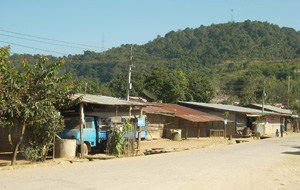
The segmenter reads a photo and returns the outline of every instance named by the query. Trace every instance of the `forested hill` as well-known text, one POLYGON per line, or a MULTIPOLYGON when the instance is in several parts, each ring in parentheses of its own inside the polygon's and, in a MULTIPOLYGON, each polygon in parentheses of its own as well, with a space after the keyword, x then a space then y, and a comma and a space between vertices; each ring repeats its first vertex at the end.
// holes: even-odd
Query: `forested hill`
MULTIPOLYGON (((299 99, 300 89, 300 32, 291 28, 281 27, 266 22, 252 21, 247 21, 239 23, 232 22, 221 24, 214 24, 193 29, 188 28, 167 33, 164 37, 160 36, 144 45, 136 45, 126 44, 101 53, 86 51, 81 55, 70 55, 64 58, 66 62, 61 73, 72 72, 74 80, 79 79, 88 83, 87 93, 107 95, 118 97, 125 97, 128 66, 130 51, 130 46, 133 46, 133 66, 131 96, 155 97, 164 102, 172 102, 178 100, 209 102, 215 97, 226 97, 224 104, 238 101, 242 104, 255 103, 261 103, 264 86, 267 94, 265 102, 274 104, 278 102, 288 104, 293 100, 299 99), (288 84, 291 89, 288 93, 288 84)), ((22 55, 13 54, 10 58, 14 63, 18 63, 25 58, 30 63, 35 63, 40 56, 22 55)), ((50 62, 54 62, 62 58, 49 56, 50 62)))
POLYGON ((281 58, 286 59, 298 57, 300 56, 300 32, 290 28, 281 28, 276 25, 270 24, 266 22, 250 21, 248 20, 241 23, 230 23, 207 26, 201 26, 195 29, 186 28, 185 30, 175 32, 171 31, 163 37, 159 37, 152 42, 145 45, 146 52, 153 55, 170 59, 176 58, 206 65, 217 64, 221 61, 232 59, 246 59, 261 58, 266 59, 281 58))
MULTIPOLYGON (((230 61, 260 60, 289 59, 300 57, 300 31, 296 32, 294 29, 285 27, 281 28, 278 26, 267 22, 251 21, 248 20, 240 23, 231 22, 223 24, 213 24, 210 26, 203 26, 193 29, 188 28, 181 30, 168 32, 164 37, 160 36, 144 45, 134 45, 133 57, 134 56, 133 62, 135 66, 134 71, 147 71, 151 70, 156 66, 165 66, 168 68, 187 72, 191 70, 197 70, 221 64, 230 61)), ((65 58, 66 62, 65 71, 72 71, 74 78, 81 78, 96 79, 100 82, 108 82, 117 76, 118 73, 127 71, 129 57, 130 45, 127 44, 120 47, 113 48, 103 53, 98 53, 89 51, 85 51, 83 55, 70 55, 65 58)), ((39 56, 20 55, 15 55, 10 58, 17 62, 21 59, 25 58, 30 61, 36 60, 39 56)), ((50 57, 50 60, 55 61, 56 57, 50 57)))

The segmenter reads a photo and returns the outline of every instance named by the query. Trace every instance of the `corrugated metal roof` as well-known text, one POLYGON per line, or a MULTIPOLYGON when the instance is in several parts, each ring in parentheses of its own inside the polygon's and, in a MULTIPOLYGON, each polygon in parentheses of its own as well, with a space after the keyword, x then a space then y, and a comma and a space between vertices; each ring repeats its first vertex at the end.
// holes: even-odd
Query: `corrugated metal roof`
POLYGON ((96 95, 84 94, 76 94, 72 96, 71 99, 75 99, 81 96, 83 97, 81 101, 83 103, 89 103, 103 105, 107 105, 118 106, 116 105, 123 106, 147 106, 147 104, 140 103, 136 102, 132 102, 116 98, 107 96, 96 95))
MULTIPOLYGON (((291 116, 292 112, 293 111, 286 109, 282 109, 274 106, 268 105, 264 105, 264 109, 265 109, 272 110, 270 111, 286 114, 290 114, 291 116)), ((257 107, 262 108, 262 105, 260 104, 250 104, 255 106, 257 107)))
POLYGON ((146 113, 161 114, 165 114, 174 115, 174 112, 170 112, 170 111, 164 109, 163 106, 157 104, 157 103, 153 103, 152 102, 153 106, 148 106, 142 110, 146 112, 146 113))
MULTIPOLYGON (((260 110, 248 108, 237 106, 230 105, 216 104, 203 103, 195 102, 178 102, 183 105, 183 104, 197 106, 205 108, 211 108, 221 110, 232 112, 238 112, 248 114, 262 114, 262 113, 262 111, 260 110)), ((264 111, 263 113, 266 114, 272 114, 272 112, 270 112, 264 111)))
MULTIPOLYGON (((155 103, 154 106, 149 106, 144 109, 145 112, 148 113, 165 114, 169 114, 176 117, 188 120, 188 121, 197 122, 204 122, 215 121, 219 121, 223 122, 224 120, 224 118, 220 117, 210 114, 193 109, 178 105, 179 104, 165 104, 155 103), (157 107, 160 106, 162 107, 157 107)), ((228 121, 231 122, 233 121, 228 121)))

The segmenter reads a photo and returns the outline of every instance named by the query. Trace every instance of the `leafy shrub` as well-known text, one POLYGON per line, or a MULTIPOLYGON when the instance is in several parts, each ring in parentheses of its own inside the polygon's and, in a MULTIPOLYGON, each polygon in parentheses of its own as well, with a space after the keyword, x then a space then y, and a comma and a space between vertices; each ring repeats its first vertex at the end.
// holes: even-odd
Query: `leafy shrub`
POLYGON ((23 154, 26 160, 33 162, 35 162, 39 160, 40 158, 40 148, 36 146, 33 146, 35 145, 31 142, 30 141, 30 145, 22 148, 23 154))
POLYGON ((112 143, 112 154, 116 156, 119 156, 122 152, 123 144, 124 138, 123 140, 125 133, 126 133, 131 130, 132 124, 131 126, 130 122, 128 118, 127 121, 123 124, 123 128, 122 130, 118 129, 115 130, 113 134, 112 143))
POLYGON ((253 136, 257 137, 257 138, 261 137, 261 136, 260 132, 254 131, 253 134, 253 136))

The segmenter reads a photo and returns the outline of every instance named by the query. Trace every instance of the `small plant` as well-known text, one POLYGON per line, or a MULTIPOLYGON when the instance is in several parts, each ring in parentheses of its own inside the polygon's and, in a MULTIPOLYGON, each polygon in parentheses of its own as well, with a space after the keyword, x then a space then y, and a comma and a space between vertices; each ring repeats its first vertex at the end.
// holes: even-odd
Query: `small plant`
POLYGON ((225 120, 227 119, 230 113, 227 111, 226 112, 225 111, 223 115, 225 120))
POLYGON ((123 139, 122 131, 120 129, 116 129, 113 134, 113 147, 112 154, 116 156, 119 156, 120 155, 122 151, 123 139))
POLYGON ((253 134, 254 137, 258 138, 262 137, 261 136, 260 132, 254 131, 253 134))
POLYGON ((129 119, 128 118, 124 124, 123 123, 123 128, 122 130, 118 129, 115 130, 113 134, 112 153, 114 155, 118 157, 121 155, 123 146, 124 138, 125 133, 126 133, 131 130, 132 126, 129 119))
POLYGON ((39 160, 40 158, 40 151, 39 147, 35 146, 34 147, 34 143, 30 142, 30 145, 22 148, 21 150, 23 151, 23 154, 26 160, 33 162, 35 162, 39 160))

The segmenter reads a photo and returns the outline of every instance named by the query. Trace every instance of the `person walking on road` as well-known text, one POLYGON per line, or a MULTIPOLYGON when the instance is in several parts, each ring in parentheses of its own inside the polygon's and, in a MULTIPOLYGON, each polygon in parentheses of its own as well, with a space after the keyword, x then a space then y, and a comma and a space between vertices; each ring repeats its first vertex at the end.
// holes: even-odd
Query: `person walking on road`
POLYGON ((280 129, 281 137, 283 137, 283 133, 285 128, 285 124, 284 126, 283 121, 280 126, 280 129))

